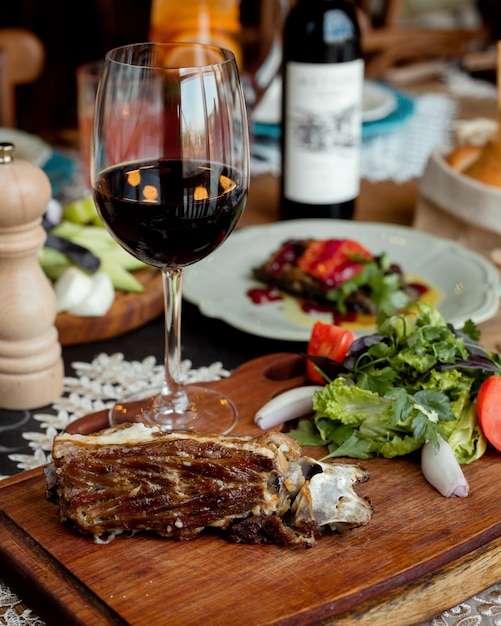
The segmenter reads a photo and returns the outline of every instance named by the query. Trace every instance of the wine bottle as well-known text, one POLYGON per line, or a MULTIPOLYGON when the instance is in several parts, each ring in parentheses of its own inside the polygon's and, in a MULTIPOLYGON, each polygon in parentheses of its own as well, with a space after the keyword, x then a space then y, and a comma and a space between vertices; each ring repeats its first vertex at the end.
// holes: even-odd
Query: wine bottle
POLYGON ((281 219, 314 218, 329 218, 352 219, 360 187, 361 108, 364 70, 364 63, 361 56, 360 34, 355 5, 349 0, 298 0, 287 17, 283 35, 283 70, 281 146, 282 168, 280 203, 281 219))

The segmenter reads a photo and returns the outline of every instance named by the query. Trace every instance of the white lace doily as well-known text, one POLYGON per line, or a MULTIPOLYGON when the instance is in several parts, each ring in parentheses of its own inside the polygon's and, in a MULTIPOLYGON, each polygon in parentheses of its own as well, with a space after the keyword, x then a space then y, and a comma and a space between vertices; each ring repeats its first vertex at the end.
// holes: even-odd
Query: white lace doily
POLYGON ((13 626, 45 626, 45 622, 36 616, 31 610, 20 608, 21 601, 13 592, 0 581, 0 625, 13 626))
MULTIPOLYGON (((100 354, 91 363, 81 362, 71 363, 76 375, 64 377, 64 392, 60 399, 53 404, 53 412, 34 414, 34 419, 40 423, 40 432, 28 432, 23 435, 34 453, 30 455, 9 455, 10 459, 17 463, 18 470, 26 470, 41 466, 50 461, 52 441, 56 433, 62 431, 72 422, 89 413, 96 412, 111 406, 117 398, 122 397, 124 393, 157 386, 163 375, 163 365, 158 365, 153 356, 140 361, 127 362, 121 352, 113 355, 100 354)), ((501 626, 501 582, 477 596, 443 613, 423 626, 501 626)), ((20 598, 0 580, 0 626, 45 626, 45 622, 30 610, 25 609, 20 598)), ((192 369, 190 360, 182 363, 183 378, 187 383, 216 381, 231 374, 219 362, 199 369, 192 369)))
POLYGON ((450 144, 452 132, 452 122, 456 114, 457 106, 450 97, 439 94, 426 94, 415 98, 415 111, 411 118, 400 128, 394 131, 372 137, 363 142, 361 157, 361 177, 369 181, 374 182, 389 180, 401 183, 413 178, 417 178, 421 176, 431 153, 435 147, 450 144))

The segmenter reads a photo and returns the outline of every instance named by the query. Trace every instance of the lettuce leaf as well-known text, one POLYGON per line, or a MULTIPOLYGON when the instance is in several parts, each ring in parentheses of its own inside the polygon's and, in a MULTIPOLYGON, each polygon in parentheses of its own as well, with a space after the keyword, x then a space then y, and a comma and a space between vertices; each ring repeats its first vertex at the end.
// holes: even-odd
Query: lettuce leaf
POLYGON ((356 339, 342 364, 344 371, 340 371, 338 363, 335 377, 321 391, 315 392, 313 401, 314 415, 310 420, 304 420, 290 434, 302 445, 326 445, 329 457, 347 456, 362 459, 377 455, 390 458, 411 453, 429 441, 437 445, 439 435, 448 441, 460 463, 468 463, 481 457, 486 449, 486 441, 477 421, 474 400, 482 381, 494 371, 501 372, 499 359, 482 348, 475 342, 476 328, 469 320, 461 332, 455 331, 432 305, 420 303, 413 312, 395 315, 380 319, 376 334, 356 339))

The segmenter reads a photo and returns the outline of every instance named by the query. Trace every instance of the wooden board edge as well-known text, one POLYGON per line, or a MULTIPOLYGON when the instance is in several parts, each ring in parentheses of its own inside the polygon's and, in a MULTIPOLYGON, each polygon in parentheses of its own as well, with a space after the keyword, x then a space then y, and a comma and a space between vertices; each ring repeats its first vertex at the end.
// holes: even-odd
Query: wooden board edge
MULTIPOLYGON (((398 626, 409 623, 409 614, 415 624, 428 620, 497 582, 501 577, 501 535, 496 535, 483 544, 479 543, 474 551, 462 555, 460 546, 451 546, 451 551, 461 555, 432 572, 416 577, 403 586, 394 579, 388 582, 386 589, 369 595, 364 603, 357 603, 355 614, 352 607, 344 610, 339 606, 320 605, 303 615, 299 614, 280 620, 281 625, 297 626, 310 624, 344 626, 398 626)), ((0 576, 32 608, 49 624, 71 623, 77 626, 125 626, 126 622, 43 547, 4 511, 0 509, 0 576)), ((13 490, 42 480, 43 468, 37 468, 13 476, 2 481, 3 489, 13 490)), ((265 620, 263 624, 276 624, 265 620)))
POLYGON ((21 528, 4 512, 0 510, 0 575, 3 581, 22 598, 23 602, 30 607, 44 620, 49 624, 71 624, 75 626, 125 626, 126 622, 95 595, 69 571, 21 528))
POLYGON ((432 572, 384 596, 379 596, 375 601, 357 606, 357 613, 336 614, 331 618, 318 622, 319 625, 352 626, 401 626, 409 623, 409 616, 412 615, 412 625, 431 620, 438 615, 481 592, 501 579, 501 561, 499 557, 501 550, 501 536, 492 541, 432 572))

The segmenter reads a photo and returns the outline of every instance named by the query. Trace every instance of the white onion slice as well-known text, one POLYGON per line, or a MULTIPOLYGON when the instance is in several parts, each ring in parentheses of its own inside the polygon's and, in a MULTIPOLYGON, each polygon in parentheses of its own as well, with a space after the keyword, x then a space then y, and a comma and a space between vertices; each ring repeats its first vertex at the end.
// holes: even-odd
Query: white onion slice
POLYGON ((313 396, 316 391, 324 390, 324 386, 313 385, 309 385, 288 390, 273 398, 257 411, 254 418, 255 423, 263 430, 275 427, 287 421, 308 415, 313 411, 312 402, 313 396))
POLYGON ((422 447, 421 456, 421 466, 423 474, 428 482, 446 497, 456 496, 459 497, 466 497, 469 491, 469 487, 468 483, 449 443, 438 435, 439 448, 436 452, 431 441, 426 442, 422 447))

